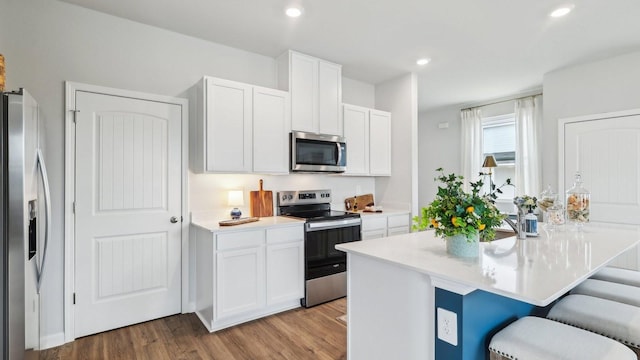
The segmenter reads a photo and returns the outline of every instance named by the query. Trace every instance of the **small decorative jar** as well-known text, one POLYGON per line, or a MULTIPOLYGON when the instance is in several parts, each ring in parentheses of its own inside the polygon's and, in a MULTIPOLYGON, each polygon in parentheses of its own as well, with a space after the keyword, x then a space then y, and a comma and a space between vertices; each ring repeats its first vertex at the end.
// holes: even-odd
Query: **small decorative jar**
POLYGON ((590 192, 583 187, 580 173, 578 172, 575 176, 574 185, 566 193, 566 217, 568 222, 574 224, 580 228, 584 223, 589 222, 590 192))
POLYGON ((563 225, 565 222, 565 215, 564 208, 562 203, 556 202, 553 206, 549 207, 546 214, 547 218, 547 222, 550 226, 563 225))
POLYGON ((541 210, 543 214, 543 223, 547 224, 549 222, 548 217, 548 213, 549 209, 553 207, 558 201, 558 194, 555 193, 549 184, 547 187, 540 195, 537 202, 537 205, 541 210))

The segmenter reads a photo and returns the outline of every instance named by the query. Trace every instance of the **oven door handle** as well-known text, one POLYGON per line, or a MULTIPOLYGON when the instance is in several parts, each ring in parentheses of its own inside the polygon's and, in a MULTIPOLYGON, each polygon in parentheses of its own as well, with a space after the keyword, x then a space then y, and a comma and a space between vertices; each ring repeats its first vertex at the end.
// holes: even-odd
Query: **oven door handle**
POLYGON ((361 218, 355 218, 353 219, 348 219, 332 220, 326 221, 310 222, 306 223, 305 227, 307 232, 313 231, 317 231, 335 228, 349 227, 361 225, 361 218))

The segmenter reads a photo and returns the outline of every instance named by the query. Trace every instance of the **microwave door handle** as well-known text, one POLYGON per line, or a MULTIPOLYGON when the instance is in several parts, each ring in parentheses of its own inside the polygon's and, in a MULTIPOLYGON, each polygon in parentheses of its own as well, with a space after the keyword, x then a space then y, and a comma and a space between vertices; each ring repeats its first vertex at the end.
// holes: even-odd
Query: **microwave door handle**
POLYGON ((342 158, 341 143, 339 142, 336 143, 337 151, 337 161, 336 166, 340 166, 341 162, 342 162, 342 158))

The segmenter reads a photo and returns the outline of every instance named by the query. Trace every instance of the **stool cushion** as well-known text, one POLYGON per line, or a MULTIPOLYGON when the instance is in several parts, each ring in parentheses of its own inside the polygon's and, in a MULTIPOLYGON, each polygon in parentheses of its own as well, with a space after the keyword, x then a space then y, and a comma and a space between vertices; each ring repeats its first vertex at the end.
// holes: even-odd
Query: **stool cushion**
POLYGON ((594 333, 542 318, 527 316, 519 319, 494 335, 489 346, 489 350, 509 359, 530 360, 545 360, 554 359, 561 360, 578 359, 583 360, 594 359, 637 359, 635 354, 627 347, 617 342, 594 333))
POLYGON ((640 306, 640 287, 631 286, 614 282, 592 279, 587 279, 571 291, 571 294, 579 294, 591 296, 610 300, 636 306, 640 306))
POLYGON ((605 267, 590 277, 594 279, 624 284, 632 286, 640 287, 640 272, 633 270, 610 267, 605 267))
POLYGON ((576 294, 567 296, 554 305, 548 314, 547 318, 597 333, 621 342, 635 348, 640 348, 640 308, 638 307, 605 299, 583 295, 576 294))

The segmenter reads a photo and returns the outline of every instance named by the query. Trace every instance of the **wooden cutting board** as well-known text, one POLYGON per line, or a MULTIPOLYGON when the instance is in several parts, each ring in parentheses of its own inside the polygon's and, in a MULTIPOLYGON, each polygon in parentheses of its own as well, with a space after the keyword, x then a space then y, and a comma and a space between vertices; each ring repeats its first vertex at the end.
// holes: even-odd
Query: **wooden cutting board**
POLYGON ((263 181, 264 180, 260 179, 259 184, 259 191, 250 191, 250 217, 268 217, 273 216, 273 195, 272 191, 267 191, 263 190, 263 181))
POLYGON ((362 195, 351 197, 345 199, 345 209, 348 211, 363 211, 366 206, 374 206, 374 198, 373 194, 365 194, 362 195))

